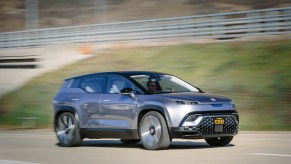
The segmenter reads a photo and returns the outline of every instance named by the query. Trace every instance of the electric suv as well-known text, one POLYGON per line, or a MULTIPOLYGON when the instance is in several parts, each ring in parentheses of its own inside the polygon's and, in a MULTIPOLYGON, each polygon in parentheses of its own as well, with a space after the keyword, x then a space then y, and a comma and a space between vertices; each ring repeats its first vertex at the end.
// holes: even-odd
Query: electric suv
POLYGON ((200 89, 170 74, 156 72, 136 71, 125 71, 123 72, 106 72, 83 75, 66 79, 53 100, 54 112, 54 125, 59 145, 67 147, 74 146, 78 146, 84 138, 117 138, 126 144, 131 144, 141 142, 144 147, 149 150, 166 149, 174 138, 203 139, 211 146, 224 146, 230 143, 234 137, 238 132, 239 119, 237 110, 232 100, 218 95, 205 93, 200 89))

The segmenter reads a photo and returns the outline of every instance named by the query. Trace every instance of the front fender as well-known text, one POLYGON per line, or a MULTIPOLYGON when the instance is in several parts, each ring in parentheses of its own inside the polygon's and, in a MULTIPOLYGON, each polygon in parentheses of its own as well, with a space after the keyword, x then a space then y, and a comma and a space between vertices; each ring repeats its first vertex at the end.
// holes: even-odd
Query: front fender
POLYGON ((167 123, 168 127, 171 127, 172 125, 171 117, 170 116, 168 112, 166 107, 161 104, 155 102, 155 104, 152 104, 146 103, 141 106, 141 110, 140 112, 147 110, 155 110, 163 114, 165 118, 165 120, 167 123))
POLYGON ((77 122, 79 122, 79 118, 75 108, 71 107, 73 106, 63 105, 59 105, 55 107, 54 122, 54 126, 56 126, 57 117, 62 113, 67 112, 73 113, 77 122))

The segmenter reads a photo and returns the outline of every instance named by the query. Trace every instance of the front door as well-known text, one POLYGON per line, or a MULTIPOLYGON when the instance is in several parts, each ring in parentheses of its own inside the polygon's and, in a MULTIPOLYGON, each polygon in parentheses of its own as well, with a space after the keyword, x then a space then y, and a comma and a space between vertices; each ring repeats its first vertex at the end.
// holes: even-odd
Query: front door
POLYGON ((129 95, 123 95, 121 94, 121 90, 125 88, 131 88, 134 90, 136 90, 135 86, 129 81, 123 77, 119 76, 109 76, 107 82, 106 93, 101 95, 101 107, 100 112, 102 119, 100 122, 102 127, 102 128, 115 129, 134 129, 137 127, 134 127, 135 123, 136 115, 136 106, 137 98, 133 98, 129 95))

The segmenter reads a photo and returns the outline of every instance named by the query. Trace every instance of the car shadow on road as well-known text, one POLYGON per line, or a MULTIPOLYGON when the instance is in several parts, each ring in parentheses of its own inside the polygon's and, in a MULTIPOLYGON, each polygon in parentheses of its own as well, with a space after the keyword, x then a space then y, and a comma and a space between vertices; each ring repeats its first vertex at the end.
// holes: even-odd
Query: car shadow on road
MULTIPOLYGON (((107 140, 101 139, 103 140, 84 140, 81 144, 80 146, 83 147, 103 147, 122 148, 137 148, 144 149, 144 148, 140 142, 136 144, 125 144, 118 140, 107 140)), ((202 149, 215 148, 217 147, 212 147, 207 144, 206 142, 202 142, 198 141, 199 142, 193 141, 177 141, 173 140, 168 148, 169 150, 172 149, 202 149)), ((224 147, 232 147, 236 145, 230 144, 224 147)))
POLYGON ((81 147, 104 147, 121 148, 143 148, 141 144, 142 143, 132 144, 125 144, 118 140, 107 140, 101 139, 103 140, 86 140, 81 143, 81 147))
MULTIPOLYGON (((169 149, 202 149, 215 148, 217 147, 210 146, 205 142, 197 141, 199 142, 195 141, 172 141, 170 147, 169 145, 169 149)), ((226 146, 223 147, 232 147, 236 145, 230 144, 229 144, 226 146)))

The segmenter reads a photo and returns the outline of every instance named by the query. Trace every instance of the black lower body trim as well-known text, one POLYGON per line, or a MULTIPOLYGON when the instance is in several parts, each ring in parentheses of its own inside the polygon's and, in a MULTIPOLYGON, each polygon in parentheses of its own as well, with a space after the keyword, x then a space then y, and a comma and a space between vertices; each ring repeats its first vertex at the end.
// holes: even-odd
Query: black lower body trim
POLYGON ((82 128, 81 130, 81 134, 82 138, 112 138, 129 139, 139 139, 139 137, 137 129, 108 129, 90 128, 82 128))
POLYGON ((193 131, 184 130, 184 128, 180 127, 172 127, 171 130, 171 137, 173 138, 177 138, 194 139, 201 139, 206 138, 221 137, 230 136, 234 136, 238 134, 238 128, 235 133, 231 134, 220 134, 204 135, 199 132, 200 131, 192 130, 193 131))

